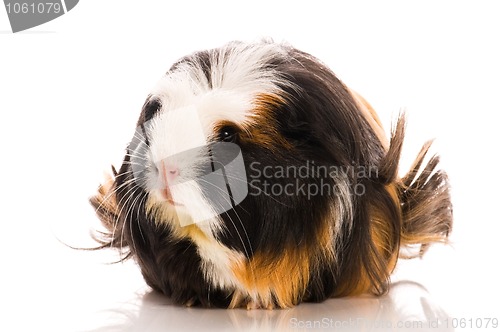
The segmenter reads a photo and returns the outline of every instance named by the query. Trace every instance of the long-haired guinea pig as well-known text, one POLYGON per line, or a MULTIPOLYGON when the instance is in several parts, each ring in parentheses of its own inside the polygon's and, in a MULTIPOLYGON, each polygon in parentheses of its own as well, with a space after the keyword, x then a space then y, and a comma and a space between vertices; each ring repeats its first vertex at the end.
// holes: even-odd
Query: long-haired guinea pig
POLYGON ((123 257, 136 260, 148 285, 180 304, 210 307, 285 308, 307 301, 319 302, 331 297, 351 296, 364 293, 383 294, 388 288, 389 277, 398 259, 419 256, 434 242, 446 242, 452 227, 452 210, 447 174, 438 168, 438 156, 426 157, 430 143, 424 145, 408 173, 402 177, 398 176, 398 167, 405 130, 404 114, 399 116, 390 136, 386 137, 376 113, 364 99, 344 85, 327 66, 314 57, 288 45, 264 41, 255 43, 232 42, 220 48, 195 53, 182 58, 171 67, 147 97, 121 166, 99 189, 91 202, 107 231, 95 235, 102 248, 116 248, 125 252, 123 257))

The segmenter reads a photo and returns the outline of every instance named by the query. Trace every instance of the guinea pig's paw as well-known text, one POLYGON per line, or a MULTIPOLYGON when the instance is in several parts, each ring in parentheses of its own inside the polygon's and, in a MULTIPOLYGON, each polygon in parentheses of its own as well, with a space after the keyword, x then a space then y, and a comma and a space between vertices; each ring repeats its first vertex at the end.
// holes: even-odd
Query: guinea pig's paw
POLYGON ((247 310, 258 309, 264 309, 271 310, 275 309, 275 305, 271 302, 267 303, 263 303, 262 301, 251 300, 249 301, 248 301, 246 306, 247 310))
POLYGON ((232 295, 232 296, 230 304, 228 306, 229 309, 242 308, 246 306, 247 300, 247 296, 240 291, 237 290, 236 289, 232 295))
POLYGON ((276 308, 275 304, 271 301, 266 301, 261 299, 257 299, 247 298, 246 301, 246 305, 245 305, 247 310, 259 309, 263 309, 272 310, 276 308))
POLYGON ((259 309, 263 309, 272 310, 278 308, 272 300, 268 299, 264 300, 259 297, 256 300, 243 292, 239 291, 235 291, 232 296, 231 304, 227 307, 231 309, 238 308, 245 308, 248 310, 259 309))
POLYGON ((232 300, 228 307, 228 308, 232 309, 237 308, 246 308, 247 310, 258 309, 272 309, 275 307, 271 304, 266 304, 259 300, 253 299, 247 295, 240 291, 235 291, 232 296, 232 300))
POLYGON ((197 301, 197 298, 195 297, 193 297, 189 299, 183 304, 187 307, 191 307, 195 305, 197 301))

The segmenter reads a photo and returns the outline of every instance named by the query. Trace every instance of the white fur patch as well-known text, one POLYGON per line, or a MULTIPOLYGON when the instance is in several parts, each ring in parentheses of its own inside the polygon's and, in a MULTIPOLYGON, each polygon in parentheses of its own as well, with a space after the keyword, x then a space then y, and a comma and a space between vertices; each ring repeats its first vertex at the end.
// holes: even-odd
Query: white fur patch
POLYGON ((229 268, 236 262, 243 262, 245 259, 244 255, 228 248, 215 241, 211 242, 206 242, 202 241, 202 243, 197 243, 198 247, 198 252, 202 260, 202 267, 207 281, 211 282, 213 286, 223 289, 230 289, 241 288, 239 281, 234 275, 233 271, 229 268))
POLYGON ((248 121, 252 121, 252 113, 255 97, 260 94, 281 95, 282 91, 277 84, 290 85, 290 83, 279 76, 275 70, 265 66, 269 61, 277 56, 286 58, 285 52, 281 47, 274 44, 257 43, 253 45, 241 44, 231 44, 225 48, 209 52, 210 64, 210 81, 206 78, 202 62, 195 55, 192 59, 194 63, 189 62, 181 63, 176 70, 162 78, 153 90, 152 95, 160 99, 165 111, 193 105, 199 109, 203 122, 207 129, 211 129, 210 125, 215 121, 227 120, 239 124, 243 124, 248 121))

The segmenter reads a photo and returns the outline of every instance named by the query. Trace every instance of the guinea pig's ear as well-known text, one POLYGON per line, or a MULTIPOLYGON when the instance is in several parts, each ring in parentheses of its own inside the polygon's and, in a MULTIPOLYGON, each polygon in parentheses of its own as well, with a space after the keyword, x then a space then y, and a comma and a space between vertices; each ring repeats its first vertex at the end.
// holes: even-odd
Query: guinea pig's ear
MULTIPOLYGON (((119 226, 120 222, 118 207, 116 197, 116 185, 115 178, 117 174, 116 170, 112 165, 112 175, 107 174, 104 183, 99 186, 97 194, 90 198, 90 203, 93 207, 97 215, 105 229, 105 231, 94 231, 92 237, 101 245, 95 249, 112 248, 125 248, 128 246, 121 234, 123 227, 119 226)), ((128 257, 128 253, 127 255, 124 259, 128 257)))

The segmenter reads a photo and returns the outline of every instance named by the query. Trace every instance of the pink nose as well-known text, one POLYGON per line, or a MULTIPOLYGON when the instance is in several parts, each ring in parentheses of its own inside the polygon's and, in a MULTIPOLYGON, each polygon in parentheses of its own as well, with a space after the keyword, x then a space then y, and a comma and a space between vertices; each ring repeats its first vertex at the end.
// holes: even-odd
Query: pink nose
POLYGON ((163 161, 161 162, 162 174, 167 185, 170 185, 174 183, 175 179, 179 176, 180 172, 178 167, 177 166, 167 162, 163 161))

